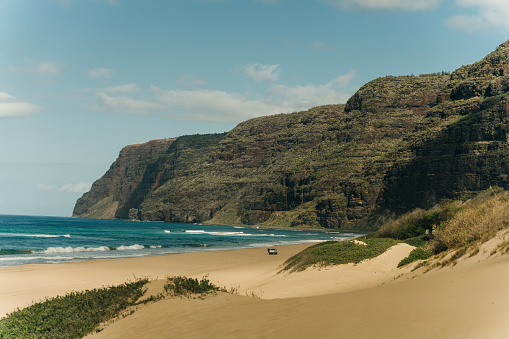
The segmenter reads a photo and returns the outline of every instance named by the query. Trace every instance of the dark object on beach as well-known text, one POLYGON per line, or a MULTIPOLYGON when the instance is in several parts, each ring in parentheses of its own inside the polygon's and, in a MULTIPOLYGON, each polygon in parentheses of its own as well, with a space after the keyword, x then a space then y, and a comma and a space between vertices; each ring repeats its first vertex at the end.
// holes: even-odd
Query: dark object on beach
POLYGON ((277 255, 277 249, 275 248, 268 248, 267 250, 269 255, 277 255))

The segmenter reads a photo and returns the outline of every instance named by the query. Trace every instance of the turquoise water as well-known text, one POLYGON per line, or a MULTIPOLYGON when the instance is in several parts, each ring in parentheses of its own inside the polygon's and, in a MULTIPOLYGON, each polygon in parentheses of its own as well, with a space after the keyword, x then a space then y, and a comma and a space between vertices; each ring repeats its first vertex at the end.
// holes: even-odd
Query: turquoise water
POLYGON ((148 256, 199 251, 206 251, 258 247, 264 247, 335 240, 347 240, 360 235, 353 233, 300 231, 296 230, 281 230, 190 224, 182 224, 110 220, 82 219, 55 217, 0 215, 0 267, 28 264, 44 264, 99 259, 106 259, 148 256))

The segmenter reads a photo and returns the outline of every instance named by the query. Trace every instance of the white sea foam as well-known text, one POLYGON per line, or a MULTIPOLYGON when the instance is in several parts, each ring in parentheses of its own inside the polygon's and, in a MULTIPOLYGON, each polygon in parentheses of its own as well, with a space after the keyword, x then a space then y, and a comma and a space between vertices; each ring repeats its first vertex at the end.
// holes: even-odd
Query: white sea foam
POLYGON ((110 249, 110 248, 106 246, 94 247, 84 248, 86 247, 74 247, 68 246, 66 247, 50 247, 43 251, 42 253, 48 254, 61 253, 67 253, 86 252, 107 251, 111 250, 110 249))
POLYGON ((129 246, 125 246, 123 245, 118 247, 117 250, 140 250, 145 248, 144 246, 137 244, 136 244, 129 246))
MULTIPOLYGON (((65 247, 50 247, 41 252, 46 254, 63 253, 68 253, 89 252, 100 252, 109 251, 116 248, 111 248, 106 246, 94 247, 74 247, 69 246, 65 247)), ((135 245, 128 246, 122 245, 115 249, 122 251, 123 250, 137 250, 144 249, 144 246, 137 244, 133 244, 135 245)), ((159 248, 155 246, 151 248, 159 248)))
POLYGON ((171 233, 171 231, 169 230, 164 230, 165 233, 171 233))
POLYGON ((352 239, 352 237, 330 237, 330 240, 335 241, 344 241, 352 239))
POLYGON ((241 231, 227 231, 223 232, 219 231, 215 231, 195 230, 187 230, 184 232, 192 234, 205 234, 219 236, 244 236, 249 237, 247 236, 268 237, 287 237, 287 235, 265 234, 261 233, 259 234, 245 233, 241 231))
POLYGON ((39 257, 35 256, 25 256, 20 258, 19 256, 14 256, 0 256, 0 262, 9 261, 15 261, 26 260, 24 261, 39 259, 39 257))
POLYGON ((306 243, 318 243, 327 241, 325 240, 320 240, 316 239, 314 240, 310 240, 290 241, 278 241, 274 242, 258 243, 249 244, 248 247, 266 247, 277 246, 294 245, 306 243))

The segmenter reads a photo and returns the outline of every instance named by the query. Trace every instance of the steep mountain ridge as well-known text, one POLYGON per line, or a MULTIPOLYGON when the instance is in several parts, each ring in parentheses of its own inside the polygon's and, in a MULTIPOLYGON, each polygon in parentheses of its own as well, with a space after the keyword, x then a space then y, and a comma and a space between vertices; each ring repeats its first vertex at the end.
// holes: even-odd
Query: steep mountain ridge
POLYGON ((134 148, 140 161, 133 160, 122 153, 112 167, 76 204, 74 215, 80 217, 107 217, 126 218, 175 222, 206 222, 222 224, 259 224, 267 226, 300 226, 334 228, 352 228, 360 221, 386 210, 400 213, 416 207, 428 207, 442 199, 453 198, 484 189, 492 185, 509 187, 508 171, 509 67, 509 41, 480 61, 450 73, 378 78, 364 85, 343 105, 319 106, 303 112, 256 118, 243 122, 226 134, 185 136, 157 143, 151 142, 134 148))

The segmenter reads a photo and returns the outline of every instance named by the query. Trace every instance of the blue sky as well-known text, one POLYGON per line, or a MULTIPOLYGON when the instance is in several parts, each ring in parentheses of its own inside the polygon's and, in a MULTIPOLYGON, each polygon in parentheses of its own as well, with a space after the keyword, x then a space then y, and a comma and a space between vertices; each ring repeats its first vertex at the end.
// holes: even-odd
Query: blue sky
POLYGON ((0 0, 0 214, 20 214, 70 216, 75 202, 109 167, 124 146, 156 139, 199 133, 212 133, 228 131, 240 122, 257 116, 298 111, 324 104, 344 103, 363 84, 378 77, 449 71, 479 60, 509 38, 509 3, 505 0, 127 0, 0 0))

